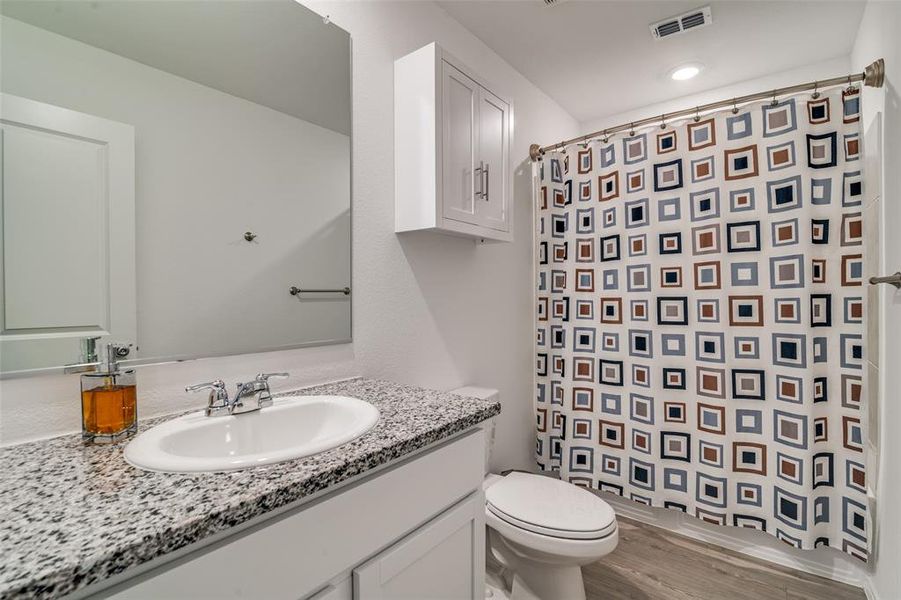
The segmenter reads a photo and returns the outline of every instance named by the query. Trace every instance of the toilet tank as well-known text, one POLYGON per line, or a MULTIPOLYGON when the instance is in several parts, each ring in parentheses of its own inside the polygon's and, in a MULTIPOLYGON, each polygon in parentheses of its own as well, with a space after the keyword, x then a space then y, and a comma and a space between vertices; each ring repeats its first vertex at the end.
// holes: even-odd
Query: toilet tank
MULTIPOLYGON (((449 393, 457 395, 476 398, 488 401, 499 401, 499 392, 497 389, 474 386, 465 386, 450 391, 449 393)), ((493 450, 495 437, 496 416, 481 424, 486 433, 485 460, 485 472, 488 473, 491 455, 493 450)))

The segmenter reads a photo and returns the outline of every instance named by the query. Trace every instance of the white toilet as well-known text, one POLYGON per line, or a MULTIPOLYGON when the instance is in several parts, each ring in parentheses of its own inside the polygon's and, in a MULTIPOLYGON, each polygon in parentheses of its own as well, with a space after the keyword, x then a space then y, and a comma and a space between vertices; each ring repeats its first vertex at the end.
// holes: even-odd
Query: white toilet
MULTIPOLYGON (((606 502, 591 492, 564 481, 547 476, 513 471, 505 476, 488 474, 485 479, 488 560, 501 566, 501 589, 489 583, 487 595, 498 591, 514 600, 534 599, 547 600, 584 600, 586 595, 580 567, 598 560, 614 550, 618 542, 618 528, 614 511, 606 502)), ((456 394, 493 400, 497 398, 498 391, 484 388, 465 387, 451 392, 456 394)), ((486 455, 490 455, 494 434, 491 422, 486 455)))

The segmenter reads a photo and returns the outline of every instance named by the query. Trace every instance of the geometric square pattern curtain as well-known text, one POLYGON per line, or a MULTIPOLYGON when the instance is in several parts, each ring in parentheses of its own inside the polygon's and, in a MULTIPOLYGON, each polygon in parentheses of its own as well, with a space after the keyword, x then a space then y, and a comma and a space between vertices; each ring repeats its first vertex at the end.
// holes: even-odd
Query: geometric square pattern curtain
POLYGON ((797 548, 831 546, 866 561, 868 550, 864 418, 864 328, 862 187, 859 91, 837 89, 751 105, 598 140, 547 154, 540 163, 537 290, 537 459, 540 467, 576 484, 617 494, 644 504, 682 511, 710 523, 759 529, 797 548))

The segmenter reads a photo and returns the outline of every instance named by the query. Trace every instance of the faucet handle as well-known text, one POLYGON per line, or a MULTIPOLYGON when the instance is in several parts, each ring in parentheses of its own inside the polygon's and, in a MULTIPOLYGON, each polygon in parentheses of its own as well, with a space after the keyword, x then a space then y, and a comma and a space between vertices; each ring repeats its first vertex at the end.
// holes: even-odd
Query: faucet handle
POLYGON ((228 393, 225 384, 220 378, 211 382, 198 384, 190 386, 186 386, 185 392, 195 392, 205 390, 209 390, 208 403, 205 412, 206 416, 213 416, 229 409, 228 393))
POLYGON ((257 386, 260 393, 258 400, 259 407, 266 407, 272 405, 272 398, 268 380, 275 377, 280 378, 288 378, 290 373, 284 372, 278 373, 258 373, 254 381, 257 386))
POLYGON ((213 391, 225 390, 225 383, 220 379, 211 382, 198 384, 184 387, 186 392, 195 392, 200 391, 205 389, 209 389, 213 391))
POLYGON ((265 382, 272 378, 285 378, 289 377, 289 373, 285 372, 281 372, 277 373, 259 373, 256 377, 257 381, 265 382))

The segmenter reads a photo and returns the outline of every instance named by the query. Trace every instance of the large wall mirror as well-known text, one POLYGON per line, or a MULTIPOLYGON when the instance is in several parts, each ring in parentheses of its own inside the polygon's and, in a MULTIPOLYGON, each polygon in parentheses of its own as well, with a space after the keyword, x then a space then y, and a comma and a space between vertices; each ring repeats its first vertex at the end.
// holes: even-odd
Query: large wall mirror
POLYGON ((4 0, 0 6, 0 109, 2 155, 0 250, 0 372, 4 377, 77 367, 97 360, 97 350, 108 341, 132 344, 127 360, 135 364, 244 353, 349 341, 351 337, 351 63, 349 34, 293 0, 4 0))

